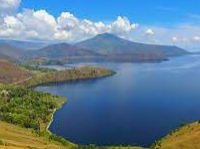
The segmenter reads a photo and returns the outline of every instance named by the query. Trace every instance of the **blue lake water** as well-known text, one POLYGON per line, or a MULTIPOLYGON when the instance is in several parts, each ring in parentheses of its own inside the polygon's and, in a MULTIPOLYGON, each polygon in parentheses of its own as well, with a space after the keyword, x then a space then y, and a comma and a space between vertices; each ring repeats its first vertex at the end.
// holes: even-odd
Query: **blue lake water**
MULTIPOLYGON (((68 139, 69 141, 81 144, 114 145, 132 145, 147 146, 169 133, 172 129, 177 128, 181 123, 192 122, 200 119, 200 56, 194 55, 175 58, 161 63, 143 64, 119 63, 110 63, 88 64, 91 65, 101 65, 115 70, 117 74, 113 76, 94 80, 69 82, 63 84, 37 87, 35 90, 47 92, 67 97, 68 101, 62 108, 55 113, 53 122, 50 127, 51 131, 68 139)), ((72 66, 64 66, 68 68, 72 66)))

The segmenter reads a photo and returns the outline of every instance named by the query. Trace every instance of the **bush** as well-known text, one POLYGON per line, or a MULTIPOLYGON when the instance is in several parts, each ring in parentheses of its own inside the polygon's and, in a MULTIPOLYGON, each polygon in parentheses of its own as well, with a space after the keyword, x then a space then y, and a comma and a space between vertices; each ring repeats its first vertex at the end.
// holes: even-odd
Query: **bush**
POLYGON ((0 140, 0 145, 4 145, 4 144, 1 138, 0 140))
POLYGON ((55 141, 62 143, 61 144, 66 146, 67 144, 68 146, 68 141, 62 137, 60 136, 58 136, 54 134, 50 135, 49 139, 55 141))

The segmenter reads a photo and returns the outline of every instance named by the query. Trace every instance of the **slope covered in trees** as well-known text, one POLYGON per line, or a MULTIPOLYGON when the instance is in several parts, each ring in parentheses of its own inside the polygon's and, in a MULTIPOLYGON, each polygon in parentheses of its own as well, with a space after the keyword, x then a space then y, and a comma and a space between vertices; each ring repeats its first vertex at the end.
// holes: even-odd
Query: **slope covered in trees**
POLYGON ((43 93, 34 91, 34 90, 23 87, 2 86, 0 89, 0 112, 1 114, 0 119, 7 122, 19 125, 26 128, 31 128, 37 131, 41 131, 45 129, 51 118, 53 111, 61 106, 61 104, 65 102, 65 100, 60 97, 54 96, 48 93, 43 93))
POLYGON ((21 65, 19 66, 4 60, 0 60, 0 85, 18 85, 33 86, 42 84, 47 83, 57 83, 61 82, 74 80, 89 79, 102 77, 111 75, 115 74, 115 72, 111 70, 105 68, 95 67, 88 67, 74 68, 69 70, 59 71, 51 69, 37 67, 29 65, 21 65))
POLYGON ((87 67, 88 66, 84 67, 76 68, 60 71, 58 71, 47 73, 43 73, 35 75, 35 76, 28 80, 25 80, 25 81, 18 84, 16 85, 30 86, 34 86, 49 83, 57 83, 69 81, 78 80, 92 79, 97 78, 113 75, 115 74, 115 72, 111 70, 105 68, 95 67, 87 67))

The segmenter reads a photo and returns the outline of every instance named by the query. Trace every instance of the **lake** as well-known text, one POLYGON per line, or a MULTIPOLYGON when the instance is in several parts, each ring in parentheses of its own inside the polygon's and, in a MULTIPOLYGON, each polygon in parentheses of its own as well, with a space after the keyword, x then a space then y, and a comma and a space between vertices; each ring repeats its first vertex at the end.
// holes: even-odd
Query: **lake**
MULTIPOLYGON (((51 132, 64 137, 70 141, 75 143, 87 145, 87 144, 106 145, 130 145, 147 146, 169 133, 172 129, 177 128, 181 124, 195 121, 200 119, 200 56, 196 55, 189 56, 179 57, 160 63, 142 64, 120 63, 100 63, 88 64, 91 65, 105 66, 111 68, 117 72, 117 74, 113 76, 99 79, 84 81, 77 81, 48 86, 40 86, 35 89, 39 91, 50 92, 50 93, 67 97, 68 100, 64 106, 55 113, 53 122, 50 127, 51 132)), ((77 64, 72 67, 82 66, 85 64, 77 64)), ((67 68, 72 66, 67 65, 62 67, 67 68)), ((60 65, 59 69, 63 69, 60 65)))

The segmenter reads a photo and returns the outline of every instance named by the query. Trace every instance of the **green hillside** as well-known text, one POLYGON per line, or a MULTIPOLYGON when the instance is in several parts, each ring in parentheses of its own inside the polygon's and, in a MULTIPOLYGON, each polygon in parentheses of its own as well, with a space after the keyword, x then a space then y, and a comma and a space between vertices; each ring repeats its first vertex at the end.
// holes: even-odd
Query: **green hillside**
POLYGON ((171 131, 173 132, 162 139, 158 141, 154 147, 151 148, 154 149, 199 149, 200 147, 200 122, 196 122, 179 128, 173 131, 171 131))

